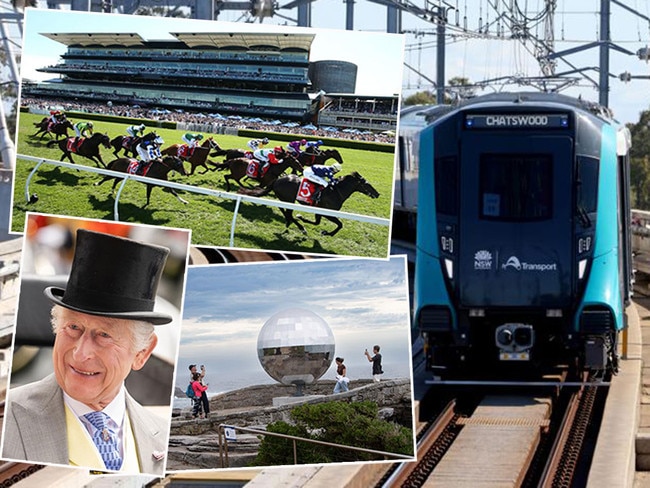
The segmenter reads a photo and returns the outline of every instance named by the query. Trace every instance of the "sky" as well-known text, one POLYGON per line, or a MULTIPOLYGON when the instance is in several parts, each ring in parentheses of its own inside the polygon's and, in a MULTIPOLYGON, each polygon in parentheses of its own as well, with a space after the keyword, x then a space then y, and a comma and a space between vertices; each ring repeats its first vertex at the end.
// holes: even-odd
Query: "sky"
POLYGON ((52 79, 52 74, 38 73, 35 68, 56 64, 61 54, 65 53, 66 46, 43 36, 39 33, 134 32, 149 40, 175 39, 168 32, 248 32, 280 32, 311 33, 315 34, 310 54, 310 61, 327 60, 340 60, 355 63, 358 67, 356 93, 363 95, 390 96, 401 92, 404 35, 368 32, 334 31, 330 29, 314 29, 245 23, 201 21, 200 20, 88 13, 39 9, 27 9, 24 28, 25 32, 21 73, 22 79, 52 79), (381 57, 381 63, 375 62, 381 57))
MULTIPOLYGON (((410 377, 411 365, 410 326, 405 257, 394 257, 389 260, 369 259, 322 259, 246 264, 195 266, 188 270, 176 383, 184 392, 189 377, 188 366, 192 364, 205 365, 207 372, 205 379, 210 385, 208 395, 257 384, 275 384, 274 380, 263 371, 257 356, 257 338, 262 327, 273 314, 291 308, 305 308, 322 317, 332 330, 335 340, 335 356, 344 357, 350 379, 371 378, 372 365, 363 354, 366 347, 371 353, 373 345, 380 344, 385 379, 410 377)), ((331 366, 322 378, 335 379, 335 366, 331 366)))
MULTIPOLYGON (((459 35, 454 29, 456 22, 456 10, 450 10, 446 51, 445 78, 465 77, 474 82, 515 74, 534 76, 540 75, 539 65, 521 42, 509 39, 493 40, 494 26, 490 35, 479 38, 459 35)), ((404 44, 403 61, 420 73, 404 67, 394 68, 387 61, 402 57, 402 51, 396 54, 381 47, 373 51, 374 56, 364 58, 368 65, 378 70, 380 76, 369 76, 362 86, 383 85, 385 80, 390 87, 389 91, 402 88, 402 93, 407 96, 417 91, 433 89, 429 80, 436 80, 436 67, 435 25, 406 12, 402 16, 402 24, 404 44)), ((621 122, 638 122, 640 112, 650 108, 650 101, 647 95, 650 82, 650 63, 635 56, 612 50, 610 54, 610 107, 621 122), (638 78, 626 83, 618 79, 619 74, 627 71, 638 78)), ((563 51, 597 41, 599 28, 598 12, 600 0, 557 0, 554 28, 556 51, 563 51)), ((650 44, 650 2, 642 0, 624 0, 626 5, 640 12, 645 18, 637 16, 616 4, 611 3, 611 38, 616 45, 634 53, 650 44)), ((337 29, 325 45, 330 44, 342 60, 356 52, 365 52, 355 46, 363 39, 375 44, 379 38, 372 35, 364 35, 351 42, 344 31, 346 20, 346 5, 340 0, 317 0, 312 3, 312 25, 319 29, 337 29)), ((469 31, 476 33, 480 24, 494 21, 496 14, 488 5, 512 4, 512 0, 450 0, 447 4, 458 8, 458 22, 462 26, 466 17, 469 31)), ((386 30, 386 8, 366 0, 357 0, 354 5, 354 29, 369 34, 380 34, 386 30)), ((598 48, 565 56, 577 68, 587 68, 587 74, 597 81, 597 73, 589 68, 598 65, 598 48)), ((294 25, 298 10, 280 8, 277 15, 254 25, 258 27, 283 24, 294 25)), ((591 83, 584 81, 578 86, 562 91, 564 95, 579 96, 592 101, 598 101, 598 92, 591 83)), ((544 6, 544 0, 518 0, 518 4, 532 16, 544 6)), ((482 94, 500 90, 529 90, 533 88, 514 85, 494 86, 476 92, 482 94)), ((240 11, 224 11, 218 16, 221 21, 246 20, 240 11)), ((420 7, 439 5, 441 1, 413 0, 410 4, 420 7)), ((101 24, 107 22, 107 17, 119 17, 119 23, 125 25, 131 22, 127 16, 114 15, 102 16, 101 24)), ((63 25, 73 27, 67 12, 56 12, 62 16, 63 25)), ((573 69, 564 62, 558 60, 557 73, 573 69)), ((14 41, 21 39, 18 30, 10 26, 10 35, 14 41)), ((542 36, 543 25, 538 25, 533 32, 537 35, 542 36)), ((59 21, 46 24, 47 30, 60 25, 59 21)), ((143 25, 145 17, 137 16, 134 21, 143 25)), ((278 2, 282 7, 292 2, 287 0, 278 2)), ((206 22, 211 26, 219 26, 222 22, 206 22)), ((251 24, 237 22, 244 28, 250 28, 251 24)), ((24 69, 26 76, 32 73, 27 65, 24 69)), ((317 43, 314 42, 314 57, 317 53, 317 43)))

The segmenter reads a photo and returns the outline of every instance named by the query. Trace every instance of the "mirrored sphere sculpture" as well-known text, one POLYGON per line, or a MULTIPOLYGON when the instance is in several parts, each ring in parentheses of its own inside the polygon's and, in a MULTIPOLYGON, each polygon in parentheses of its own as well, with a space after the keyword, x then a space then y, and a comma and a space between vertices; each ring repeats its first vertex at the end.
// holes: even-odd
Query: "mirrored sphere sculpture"
POLYGON ((334 357, 335 347, 333 333, 325 320, 315 313, 309 310, 298 308, 292 308, 276 313, 265 322, 258 336, 257 349, 258 357, 263 368, 271 377, 282 384, 289 385, 293 384, 299 386, 299 393, 302 385, 313 383, 327 371, 334 357))

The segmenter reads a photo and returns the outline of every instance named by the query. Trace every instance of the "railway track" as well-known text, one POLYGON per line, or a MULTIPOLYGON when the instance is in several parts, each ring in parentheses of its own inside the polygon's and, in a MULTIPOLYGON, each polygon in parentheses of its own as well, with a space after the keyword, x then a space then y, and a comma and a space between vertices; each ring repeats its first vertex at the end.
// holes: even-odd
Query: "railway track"
POLYGON ((402 486, 417 487, 422 486, 435 467, 447 451, 459 432, 457 422, 460 417, 455 411, 456 403, 452 400, 434 422, 428 423, 419 436, 417 447, 417 462, 402 463, 394 465, 394 469, 390 470, 378 485, 383 487, 402 486))
POLYGON ((418 461, 394 464, 377 484, 376 488, 410 487, 471 486, 479 482, 510 486, 578 487, 585 486, 597 433, 593 428, 599 424, 599 419, 606 396, 606 383, 594 384, 587 378, 579 378, 565 387, 549 381, 549 387, 524 387, 526 392, 516 396, 512 395, 512 388, 476 387, 485 395, 477 398, 475 407, 461 394, 423 427, 418 439, 418 461))

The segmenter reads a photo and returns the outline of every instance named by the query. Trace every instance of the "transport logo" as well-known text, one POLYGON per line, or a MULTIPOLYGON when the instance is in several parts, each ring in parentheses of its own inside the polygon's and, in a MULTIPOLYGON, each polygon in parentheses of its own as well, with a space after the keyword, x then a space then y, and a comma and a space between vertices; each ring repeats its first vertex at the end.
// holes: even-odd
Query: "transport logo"
POLYGON ((502 265, 502 269, 506 269, 510 267, 511 267, 519 271, 522 267, 521 263, 517 257, 516 256, 512 256, 510 257, 509 257, 505 264, 502 265))
POLYGON ((474 256, 474 270, 492 270, 492 255, 489 251, 485 250, 481 250, 476 252, 474 256))
POLYGON ((531 271, 545 272, 550 271, 557 271, 557 263, 531 263, 520 261, 518 257, 514 256, 510 256, 507 260, 501 267, 504 270, 511 268, 515 269, 516 271, 520 271, 524 272, 531 271))

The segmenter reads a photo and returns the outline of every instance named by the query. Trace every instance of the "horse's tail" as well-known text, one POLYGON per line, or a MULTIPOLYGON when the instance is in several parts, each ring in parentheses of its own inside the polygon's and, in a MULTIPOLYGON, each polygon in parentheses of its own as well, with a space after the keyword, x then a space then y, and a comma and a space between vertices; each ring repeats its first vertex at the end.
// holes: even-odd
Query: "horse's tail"
POLYGON ((247 188, 241 187, 238 191, 239 194, 258 197, 264 196, 269 194, 273 188, 272 184, 262 188, 247 188))

